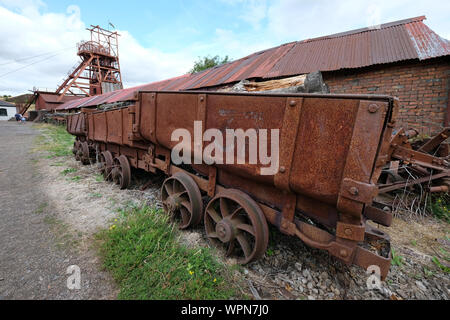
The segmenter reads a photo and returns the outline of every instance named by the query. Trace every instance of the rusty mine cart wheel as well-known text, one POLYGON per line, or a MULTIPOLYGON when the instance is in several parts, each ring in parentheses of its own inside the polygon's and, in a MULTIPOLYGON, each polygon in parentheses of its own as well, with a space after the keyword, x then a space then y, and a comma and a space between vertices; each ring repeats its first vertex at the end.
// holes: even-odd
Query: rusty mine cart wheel
POLYGON ((73 152, 74 152, 75 157, 76 161, 80 161, 81 159, 82 152, 81 149, 81 142, 79 141, 75 141, 74 146, 73 152))
POLYGON ((80 143, 77 139, 74 143, 74 145, 72 151, 75 156, 76 156, 77 153, 80 145, 80 143))
POLYGON ((79 151, 80 159, 83 165, 87 165, 91 163, 91 160, 89 146, 87 142, 85 141, 86 142, 82 142, 79 151))
POLYGON ((121 155, 121 156, 115 158, 113 164, 111 172, 112 178, 114 182, 120 186, 120 189, 126 189, 131 183, 131 168, 128 160, 126 156, 125 155, 121 155))
POLYGON ((172 220, 179 220, 179 229, 185 229, 199 224, 202 220, 203 204, 200 191, 194 180, 187 174, 182 172, 178 172, 164 181, 161 191, 161 198, 165 212, 169 214, 172 220))
POLYGON ((258 259, 264 255, 268 244, 268 237, 269 233, 266 219, 261 209, 257 203, 246 194, 238 190, 232 189, 228 189, 216 195, 208 204, 205 213, 204 218, 206 234, 211 241, 217 245, 225 247, 227 256, 236 256, 240 264, 245 264, 258 259))
POLYGON ((113 164, 113 157, 110 151, 105 151, 101 153, 100 152, 99 158, 98 169, 100 174, 102 174, 106 182, 107 181, 111 181, 112 177, 111 173, 113 164))

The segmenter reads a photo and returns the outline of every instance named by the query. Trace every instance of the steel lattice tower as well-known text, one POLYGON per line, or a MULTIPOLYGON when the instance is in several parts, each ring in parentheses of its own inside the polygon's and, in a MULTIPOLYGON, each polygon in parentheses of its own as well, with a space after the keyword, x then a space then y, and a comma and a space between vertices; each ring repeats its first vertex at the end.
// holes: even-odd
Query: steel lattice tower
POLYGON ((99 26, 91 26, 90 30, 91 36, 91 41, 83 41, 78 44, 78 55, 81 59, 81 62, 73 68, 68 77, 58 88, 55 93, 59 95, 58 101, 61 101, 66 94, 85 96, 93 96, 117 90, 123 88, 119 62, 118 45, 118 33, 103 29, 99 26))

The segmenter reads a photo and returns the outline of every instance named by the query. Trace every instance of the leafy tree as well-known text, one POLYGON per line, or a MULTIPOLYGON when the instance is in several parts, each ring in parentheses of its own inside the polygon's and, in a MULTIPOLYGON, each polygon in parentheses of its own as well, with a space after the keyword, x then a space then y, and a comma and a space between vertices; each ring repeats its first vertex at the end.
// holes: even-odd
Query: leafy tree
POLYGON ((220 65, 227 63, 231 61, 227 55, 223 58, 217 55, 213 57, 208 56, 202 57, 204 58, 199 57, 199 59, 194 63, 194 67, 188 72, 192 73, 197 73, 204 70, 220 65))

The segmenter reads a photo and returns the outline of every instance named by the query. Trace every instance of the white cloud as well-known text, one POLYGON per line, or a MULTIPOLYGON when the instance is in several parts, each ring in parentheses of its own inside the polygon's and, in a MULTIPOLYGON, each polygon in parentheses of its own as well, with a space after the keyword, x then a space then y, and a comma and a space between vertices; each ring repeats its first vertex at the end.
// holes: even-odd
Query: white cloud
POLYGON ((234 6, 240 6, 242 9, 242 14, 238 15, 240 19, 248 23, 256 30, 260 30, 263 21, 267 16, 268 4, 268 0, 221 0, 221 2, 234 6))
MULTIPOLYGON (((45 89, 54 90, 64 79, 73 66, 78 64, 80 60, 76 54, 76 44, 84 39, 88 39, 89 34, 84 23, 81 18, 80 8, 73 5, 68 7, 66 13, 42 13, 42 8, 46 7, 41 1, 22 1, 0 0, 0 38, 2 42, 0 49, 0 93, 13 95, 26 92, 34 87, 45 89), (22 60, 34 56, 35 58, 22 60)), ((128 31, 118 31, 121 35, 119 42, 119 50, 122 75, 125 87, 142 84, 184 74, 190 69, 195 59, 184 53, 166 53, 153 48, 144 48, 128 31)))
POLYGON ((281 0, 269 4, 267 18, 268 22, 267 33, 272 37, 276 37, 290 41, 307 39, 347 31, 352 29, 372 26, 376 24, 390 22, 423 15, 427 16, 426 24, 441 36, 448 37, 450 28, 450 19, 447 18, 450 11, 450 2, 446 0, 412 1, 404 0, 357 0, 335 1, 318 0, 314 1, 306 0, 281 0))

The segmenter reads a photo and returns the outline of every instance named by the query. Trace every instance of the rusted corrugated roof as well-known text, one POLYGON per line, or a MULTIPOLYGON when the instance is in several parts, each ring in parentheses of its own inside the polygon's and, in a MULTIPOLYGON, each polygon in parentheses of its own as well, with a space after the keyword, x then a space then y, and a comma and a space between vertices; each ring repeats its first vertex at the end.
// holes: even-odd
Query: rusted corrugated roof
POLYGON ((63 96, 63 97, 61 102, 58 101, 59 95, 51 92, 46 92, 38 91, 39 96, 42 97, 43 100, 48 103, 62 103, 74 100, 76 100, 80 99, 78 96, 78 98, 75 96, 63 96))
POLYGON ((423 23, 425 16, 383 24, 377 27, 364 28, 317 38, 284 44, 280 46, 255 53, 235 61, 194 74, 189 74, 174 78, 132 88, 125 89, 92 98, 85 98, 63 104, 58 109, 69 109, 130 100, 136 90, 168 90, 172 91, 189 90, 195 90, 238 82, 245 79, 260 78, 266 79, 310 73, 316 71, 333 71, 343 69, 359 68, 378 64, 382 64, 414 59, 423 60, 437 57, 450 55, 450 42, 440 37, 423 23))
POLYGON ((377 64, 390 63, 413 59, 423 60, 440 56, 450 55, 450 42, 440 37, 423 23, 424 16, 391 23, 385 24, 378 27, 366 28, 319 38, 297 42, 295 46, 282 58, 278 62, 271 71, 271 77, 284 76, 319 71, 331 71, 350 68, 359 68, 377 64))

